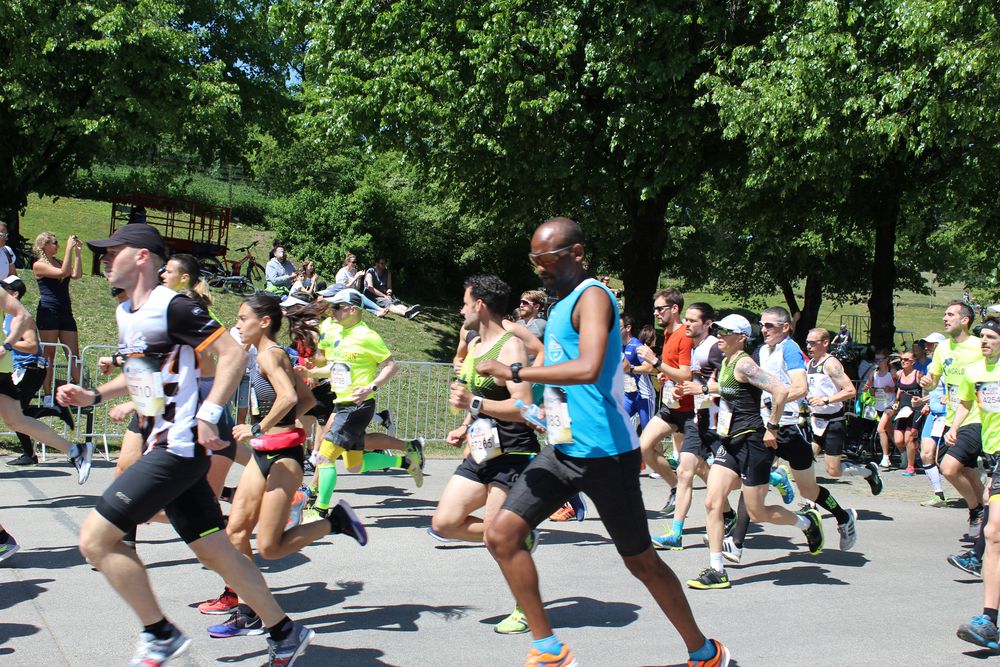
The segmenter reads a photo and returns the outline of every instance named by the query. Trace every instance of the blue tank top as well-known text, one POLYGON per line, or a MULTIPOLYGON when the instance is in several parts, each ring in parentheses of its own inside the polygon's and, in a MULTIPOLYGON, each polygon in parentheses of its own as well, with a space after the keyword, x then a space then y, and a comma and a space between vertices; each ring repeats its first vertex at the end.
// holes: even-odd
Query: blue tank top
POLYGON ((565 392, 571 435, 571 442, 552 445, 566 455, 579 458, 598 458, 618 455, 638 448, 638 441, 624 407, 624 375, 621 362, 622 341, 618 325, 619 311, 615 297, 606 286, 594 279, 585 279, 569 294, 552 307, 544 335, 545 347, 545 365, 555 365, 579 357, 579 333, 572 326, 572 312, 584 290, 596 286, 606 293, 613 308, 601 369, 595 384, 559 386, 560 390, 565 392))
MULTIPOLYGON (((15 349, 11 351, 13 368, 18 369, 25 369, 33 367, 43 367, 47 366, 47 359, 43 356, 41 346, 37 346, 35 354, 21 352, 15 349)), ((9 334, 13 316, 5 313, 5 318, 3 324, 3 330, 5 335, 9 334)), ((12 344, 17 341, 10 341, 12 344)))

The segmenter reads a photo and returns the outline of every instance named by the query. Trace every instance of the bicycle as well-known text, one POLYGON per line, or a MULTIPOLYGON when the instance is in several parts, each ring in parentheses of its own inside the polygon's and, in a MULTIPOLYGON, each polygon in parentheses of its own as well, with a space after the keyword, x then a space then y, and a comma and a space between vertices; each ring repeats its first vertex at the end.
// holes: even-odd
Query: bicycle
POLYGON ((257 261, 251 251, 259 242, 254 241, 247 246, 234 250, 244 253, 243 257, 237 260, 225 259, 221 261, 214 257, 202 258, 201 263, 201 270, 202 276, 210 287, 220 289, 241 296, 251 296, 258 292, 257 284, 263 281, 264 275, 264 269, 257 261), (224 269, 223 262, 229 265, 229 270, 224 269))

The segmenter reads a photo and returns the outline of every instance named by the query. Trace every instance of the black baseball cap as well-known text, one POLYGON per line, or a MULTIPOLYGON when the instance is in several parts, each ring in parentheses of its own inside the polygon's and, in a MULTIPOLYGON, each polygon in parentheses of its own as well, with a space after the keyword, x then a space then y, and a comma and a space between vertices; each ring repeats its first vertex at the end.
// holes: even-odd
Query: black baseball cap
POLYGON ((166 260, 167 252, 159 231, 154 227, 148 224, 127 224, 115 231, 109 238, 97 240, 87 241, 87 245, 93 250, 102 250, 112 247, 122 245, 142 249, 146 249, 166 260))

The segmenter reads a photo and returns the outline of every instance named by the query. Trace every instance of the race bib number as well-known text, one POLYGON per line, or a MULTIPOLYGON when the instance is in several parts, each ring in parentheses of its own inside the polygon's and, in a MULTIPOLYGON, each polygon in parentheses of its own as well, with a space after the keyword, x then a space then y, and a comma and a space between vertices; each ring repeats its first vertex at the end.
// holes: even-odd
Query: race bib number
POLYGON ((908 406, 903 406, 895 416, 895 420, 904 419, 913 416, 913 410, 908 406))
POLYGON ((663 385, 662 392, 662 401, 665 406, 670 409, 676 409, 680 407, 679 400, 674 396, 675 382, 667 380, 663 385))
POLYGON ((711 408, 712 400, 710 396, 706 394, 695 395, 694 402, 696 411, 706 410, 711 408))
POLYGON ((14 385, 19 385, 23 379, 26 369, 22 368, 14 368, 12 374, 12 380, 14 385))
POLYGON ((546 439, 549 444, 568 444, 573 442, 567 396, 565 390, 558 387, 546 386, 543 394, 546 419, 547 423, 546 434, 546 439))
POLYGON ((987 383, 979 383, 977 386, 977 399, 981 410, 988 413, 1000 413, 1000 382, 991 382, 987 383))
POLYGON ((870 420, 875 420, 878 416, 877 411, 875 407, 871 405, 866 405, 863 409, 862 414, 863 418, 870 420))
POLYGON ((934 419, 931 430, 931 437, 939 438, 943 436, 946 426, 946 418, 942 416, 934 417, 934 419))
POLYGON ((724 401, 720 405, 718 416, 717 425, 717 432, 720 437, 728 437, 730 432, 732 420, 732 411, 724 401))
POLYGON ((337 362, 332 365, 331 372, 331 387, 338 395, 345 392, 351 387, 351 368, 349 364, 342 362, 337 362))
POLYGON ((883 388, 877 387, 874 389, 875 407, 876 410, 883 410, 887 408, 889 404, 889 398, 887 392, 883 388))
POLYGON ((162 376, 159 365, 155 360, 145 357, 127 357, 123 369, 127 384, 128 391, 139 415, 150 417, 162 415, 164 411, 165 405, 162 376))
POLYGON ((631 374, 624 374, 624 393, 634 393, 638 391, 638 388, 636 380, 631 374))
POLYGON ((491 419, 481 418, 474 421, 470 426, 467 433, 471 456, 476 463, 482 463, 500 456, 502 452, 497 428, 491 419))
POLYGON ((829 424, 829 420, 820 418, 815 415, 811 417, 811 424, 812 430, 815 435, 822 436, 825 432, 829 424))
POLYGON ((948 404, 951 409, 955 410, 961 402, 958 395, 958 385, 947 385, 947 390, 948 404))

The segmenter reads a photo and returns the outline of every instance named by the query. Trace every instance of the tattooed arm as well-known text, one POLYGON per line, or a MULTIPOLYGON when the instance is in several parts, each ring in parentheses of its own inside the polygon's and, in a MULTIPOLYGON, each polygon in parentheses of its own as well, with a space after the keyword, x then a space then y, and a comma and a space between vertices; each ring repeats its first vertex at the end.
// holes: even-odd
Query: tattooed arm
POLYGON ((826 362, 824 366, 824 371, 833 381, 839 391, 835 394, 829 397, 829 402, 850 401, 856 397, 857 391, 854 384, 844 371, 842 364, 839 360, 831 356, 826 362))
POLYGON ((734 370, 737 381, 749 383, 758 388, 771 394, 771 410, 772 418, 780 418, 789 392, 779 380, 762 369, 750 357, 744 357, 737 362, 734 370))

